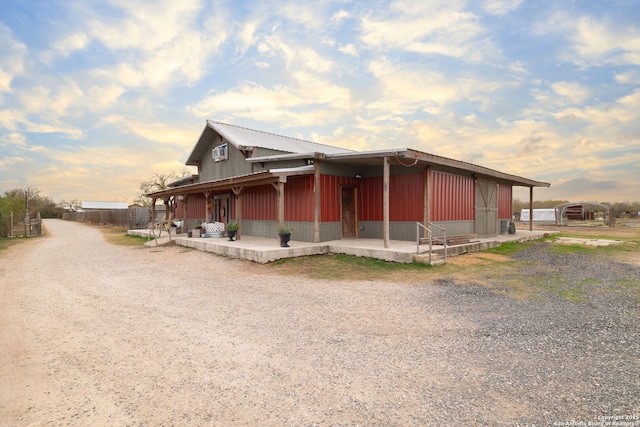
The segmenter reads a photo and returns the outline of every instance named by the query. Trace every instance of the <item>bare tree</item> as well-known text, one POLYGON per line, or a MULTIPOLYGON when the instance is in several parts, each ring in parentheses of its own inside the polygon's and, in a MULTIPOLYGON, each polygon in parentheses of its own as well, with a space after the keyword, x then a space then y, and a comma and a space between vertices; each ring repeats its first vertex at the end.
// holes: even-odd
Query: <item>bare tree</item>
POLYGON ((154 172, 153 173, 151 178, 140 183, 139 190, 140 190, 134 202, 142 206, 150 206, 153 200, 146 196, 147 194, 167 189, 170 183, 189 175, 189 171, 187 169, 183 169, 180 174, 179 174, 174 171, 168 173, 154 172))

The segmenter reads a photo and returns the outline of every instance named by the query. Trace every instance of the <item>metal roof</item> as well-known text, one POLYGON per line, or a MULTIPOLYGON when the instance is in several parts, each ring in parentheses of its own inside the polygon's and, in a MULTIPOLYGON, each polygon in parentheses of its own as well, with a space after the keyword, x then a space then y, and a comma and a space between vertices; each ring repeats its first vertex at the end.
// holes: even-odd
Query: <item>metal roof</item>
POLYGON ((449 171, 456 173, 470 173, 476 176, 493 178, 505 183, 518 186, 535 187, 550 187, 549 183, 534 180, 498 171, 478 165, 407 148, 366 151, 356 151, 312 142, 218 122, 207 119, 207 125, 187 161, 186 165, 198 165, 201 159, 206 155, 212 141, 219 135, 240 150, 250 150, 255 147, 270 149, 282 153, 256 157, 249 157, 245 160, 251 163, 306 159, 365 166, 374 165, 380 165, 385 157, 389 159, 396 164, 407 166, 419 165, 423 166, 433 166, 436 170, 449 171))
POLYGON ((128 209, 128 204, 125 202, 100 201, 82 201, 82 209, 128 209))
POLYGON ((351 150, 304 140, 246 128, 214 121, 207 120, 205 128, 188 159, 186 165, 195 165, 207 154, 206 152, 213 137, 213 131, 221 136, 227 141, 240 150, 250 150, 253 148, 263 148, 286 153, 301 153, 318 152, 327 154, 348 153, 355 152, 351 150))
POLYGON ((448 158, 408 148, 398 148, 394 149, 327 154, 326 157, 320 153, 308 153, 296 155, 287 154, 266 156, 246 159, 250 162, 264 162, 288 160, 293 159, 316 159, 345 164, 366 166, 381 165, 384 158, 388 158, 398 165, 409 167, 419 165, 423 166, 430 165, 439 170, 461 173, 469 173, 481 176, 497 179, 505 183, 518 186, 537 187, 550 187, 549 183, 534 180, 498 171, 471 163, 448 158))

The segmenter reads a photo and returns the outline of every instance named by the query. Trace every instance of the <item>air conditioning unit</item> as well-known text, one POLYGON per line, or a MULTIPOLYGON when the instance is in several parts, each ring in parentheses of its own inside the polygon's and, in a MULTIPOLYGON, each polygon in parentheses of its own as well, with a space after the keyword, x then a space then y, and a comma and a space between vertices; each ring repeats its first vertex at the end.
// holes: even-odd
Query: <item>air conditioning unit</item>
POLYGON ((228 144, 225 143, 216 147, 212 149, 212 155, 214 162, 218 162, 220 161, 227 160, 228 158, 228 144))

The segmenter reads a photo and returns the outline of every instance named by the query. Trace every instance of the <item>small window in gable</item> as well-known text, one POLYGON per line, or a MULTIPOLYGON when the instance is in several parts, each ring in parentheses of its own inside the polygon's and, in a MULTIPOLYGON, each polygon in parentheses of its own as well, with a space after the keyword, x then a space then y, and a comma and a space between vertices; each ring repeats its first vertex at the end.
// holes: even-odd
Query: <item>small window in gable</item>
POLYGON ((212 153, 213 161, 217 162, 229 159, 228 158, 228 143, 225 143, 213 148, 212 153))

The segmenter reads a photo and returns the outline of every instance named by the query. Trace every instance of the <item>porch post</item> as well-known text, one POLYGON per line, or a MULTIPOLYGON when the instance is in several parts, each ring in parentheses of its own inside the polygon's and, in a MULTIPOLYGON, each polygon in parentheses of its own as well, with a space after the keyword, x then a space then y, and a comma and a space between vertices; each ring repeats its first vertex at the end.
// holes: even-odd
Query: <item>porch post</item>
POLYGON ((184 194, 183 197, 182 203, 183 207, 183 223, 182 232, 184 233, 188 232, 188 210, 187 206, 188 206, 187 202, 188 198, 188 194, 184 194))
POLYGON ((390 169, 388 156, 383 158, 383 232, 384 248, 388 248, 389 244, 389 175, 390 169))
POLYGON ((154 222, 155 224, 156 218, 156 209, 155 207, 157 199, 153 198, 152 201, 152 207, 151 222, 152 226, 154 222))
POLYGON ((533 231, 533 186, 530 187, 529 198, 529 209, 530 213, 529 224, 529 231, 533 231))
POLYGON ((241 194, 243 187, 236 187, 231 189, 236 197, 235 205, 236 213, 236 220, 238 224, 238 229, 236 233, 236 240, 240 240, 241 234, 241 226, 240 228, 242 217, 242 198, 241 194))
POLYGON ((203 192, 205 199, 205 207, 204 222, 206 222, 208 218, 208 207, 207 209, 208 202, 208 198, 210 194, 210 191, 203 191, 203 192))
POLYGON ((425 167, 424 180, 424 223, 425 227, 428 227, 430 220, 431 185, 430 172, 430 166, 425 167))
POLYGON ((285 212, 284 189, 285 183, 280 181, 277 183, 278 201, 278 224, 283 226, 284 222, 285 212))
POLYGON ((164 198, 165 211, 165 215, 164 220, 167 221, 170 219, 170 214, 171 214, 170 210, 171 210, 170 206, 171 200, 171 196, 167 197, 169 198, 164 198))
POLYGON ((320 232, 321 210, 321 185, 320 164, 317 158, 314 162, 314 243, 320 243, 320 232))

